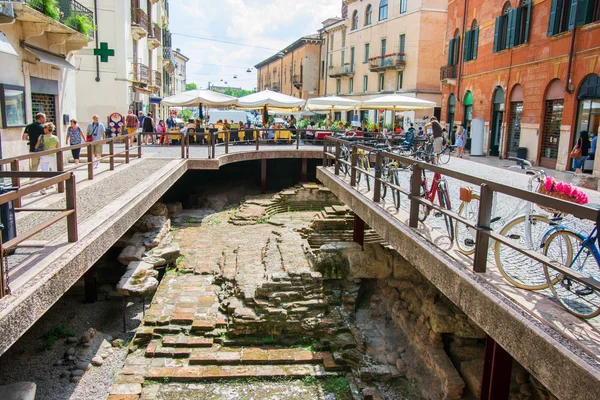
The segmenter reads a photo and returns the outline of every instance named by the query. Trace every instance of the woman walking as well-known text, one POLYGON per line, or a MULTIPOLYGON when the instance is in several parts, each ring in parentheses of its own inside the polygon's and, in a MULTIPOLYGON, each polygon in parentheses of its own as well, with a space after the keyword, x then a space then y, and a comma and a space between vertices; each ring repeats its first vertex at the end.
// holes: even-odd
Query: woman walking
MULTIPOLYGON (((85 137, 81 129, 77 124, 77 122, 75 119, 71 119, 69 128, 67 130, 67 140, 70 146, 78 145, 83 143, 85 141, 85 137)), ((81 147, 76 149, 72 149, 71 151, 75 164, 77 165, 79 164, 81 147)))
POLYGON ((464 154, 465 142, 464 134, 464 130, 463 126, 459 126, 456 132, 456 138, 455 145, 457 149, 457 156, 458 158, 462 158, 464 154))
POLYGON ((144 140, 145 144, 154 144, 154 122, 152 117, 152 113, 148 113, 146 117, 143 120, 142 132, 144 133, 144 140))
POLYGON ((583 169, 585 161, 587 159, 590 148, 590 142, 588 132, 584 130, 580 132, 580 135, 575 148, 573 151, 576 149, 580 149, 580 154, 578 158, 574 158, 574 163, 575 173, 581 173, 583 169))
POLYGON ((158 124, 156 126, 156 132, 160 135, 159 144, 160 145, 167 144, 165 145, 170 145, 169 141, 169 137, 165 135, 167 127, 166 126, 164 120, 160 120, 158 124))
MULTIPOLYGON (((59 142, 59 138, 51 134, 55 129, 55 125, 50 122, 43 125, 44 134, 38 138, 36 145, 36 151, 46 151, 58 148, 59 142)), ((44 155, 40 157, 40 166, 43 172, 48 172, 51 168, 54 172, 57 169, 56 164, 56 153, 49 155, 44 155)), ((46 193, 46 188, 40 189, 40 194, 45 195, 46 193)))

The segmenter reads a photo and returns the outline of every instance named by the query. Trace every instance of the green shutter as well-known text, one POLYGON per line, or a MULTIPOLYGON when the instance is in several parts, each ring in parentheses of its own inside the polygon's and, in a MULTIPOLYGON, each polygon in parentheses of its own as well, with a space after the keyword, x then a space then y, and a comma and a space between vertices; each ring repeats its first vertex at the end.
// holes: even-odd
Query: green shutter
POLYGON ((594 1, 586 0, 579 0, 576 15, 576 26, 581 26, 590 23, 593 19, 594 5, 594 1))
POLYGON ((453 65, 457 65, 459 63, 460 45, 460 37, 456 38, 455 37, 454 54, 454 61, 453 65))
POLYGON ((471 41, 472 35, 472 31, 466 31, 464 36, 463 51, 463 60, 468 62, 471 58, 471 46, 472 42, 471 41))
POLYGON ((453 65, 454 49, 454 43, 455 39, 451 39, 449 42, 448 51, 448 65, 453 65))
POLYGON ((548 27, 547 36, 551 36, 558 33, 558 27, 560 24, 560 17, 562 9, 562 0, 552 0, 552 5, 551 3, 549 22, 548 27))
POLYGON ((569 11, 568 27, 568 31, 574 28, 575 24, 575 20, 577 12, 578 4, 578 0, 564 0, 567 1, 571 1, 571 7, 569 11))
POLYGON ((473 39, 472 58, 473 60, 477 58, 478 43, 479 27, 476 27, 473 31, 473 39))
POLYGON ((522 36, 521 29, 522 25, 523 27, 522 20, 524 16, 523 11, 524 11, 522 7, 519 7, 514 10, 515 15, 514 22, 514 27, 513 46, 519 46, 522 42, 523 44, 521 34, 522 36))
POLYGON ((516 36, 517 36, 516 32, 517 20, 517 12, 518 8, 509 11, 507 18, 508 23, 506 31, 506 37, 505 48, 510 48, 515 46, 517 42, 516 36))
POLYGON ((524 43, 528 43, 529 39, 529 33, 531 16, 531 12, 533 5, 531 1, 527 6, 525 25, 524 31, 523 33, 524 37, 522 42, 524 43))
POLYGON ((504 19, 503 16, 500 16, 496 18, 495 27, 494 40, 494 44, 493 51, 496 52, 502 50, 502 41, 503 23, 504 19))

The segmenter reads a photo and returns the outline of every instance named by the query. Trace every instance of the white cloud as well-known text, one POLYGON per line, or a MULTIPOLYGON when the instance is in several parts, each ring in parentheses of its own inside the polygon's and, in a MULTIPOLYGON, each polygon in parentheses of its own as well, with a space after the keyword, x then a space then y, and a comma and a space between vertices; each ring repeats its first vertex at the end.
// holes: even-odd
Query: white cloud
POLYGON ((247 73, 246 69, 267 58, 304 35, 317 33, 322 21, 330 17, 340 15, 341 1, 328 0, 170 0, 170 29, 173 34, 173 47, 181 49, 182 53, 190 58, 187 71, 189 82, 194 82, 203 88, 209 83, 221 83, 221 79, 230 85, 251 89, 256 86, 256 72, 247 73), (175 33, 268 48, 270 49, 242 46, 176 35, 175 33))

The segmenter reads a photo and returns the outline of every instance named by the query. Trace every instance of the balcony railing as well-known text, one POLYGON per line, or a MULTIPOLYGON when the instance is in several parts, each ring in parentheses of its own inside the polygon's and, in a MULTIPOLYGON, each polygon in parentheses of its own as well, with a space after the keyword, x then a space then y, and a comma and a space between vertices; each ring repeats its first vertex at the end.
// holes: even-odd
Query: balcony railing
POLYGON ((131 11, 131 16, 132 26, 138 27, 142 29, 147 32, 149 32, 149 20, 147 15, 142 9, 138 8, 132 8, 131 11))
POLYGON ((300 87, 303 83, 303 79, 302 75, 296 74, 297 75, 293 75, 293 85, 300 85, 300 87))
POLYGON ((370 71, 377 71, 391 69, 404 69, 406 62, 404 53, 393 53, 380 56, 369 58, 369 67, 370 71))
POLYGON ((149 82, 149 70, 147 66, 141 63, 132 63, 132 82, 147 85, 149 82))
MULTIPOLYGON (((89 23, 87 27, 94 24, 94 16, 93 11, 84 6, 75 0, 57 0, 58 11, 58 15, 49 12, 46 8, 46 1, 40 0, 8 0, 8 2, 21 3, 26 3, 29 7, 46 15, 50 18, 56 20, 73 29, 85 34, 91 39, 94 35, 94 30, 93 28, 83 32, 82 24, 70 17, 77 15, 82 15, 88 18, 89 23)), ((11 5, 6 5, 7 1, 3 1, 4 5, 0 5, 0 8, 12 9, 11 5)))
POLYGON ((150 79, 149 86, 155 87, 156 88, 160 88, 162 85, 162 76, 161 72, 155 70, 151 70, 153 71, 150 71, 150 79))
POLYGON ((0 23, 9 23, 13 21, 15 17, 15 14, 13 4, 10 2, 0 2, 0 23))
POLYGON ((346 76, 353 76, 354 74, 354 65, 344 64, 346 65, 340 66, 330 66, 329 69, 328 76, 332 78, 346 76))
POLYGON ((162 30, 160 26, 158 24, 154 23, 152 24, 152 28, 149 32, 149 36, 161 42, 162 36, 162 30))
POLYGON ((440 80, 443 81, 456 78, 456 65, 447 65, 440 68, 440 80))
POLYGON ((279 92, 281 90, 281 86, 280 82, 275 82, 270 85, 271 89, 271 90, 279 92))

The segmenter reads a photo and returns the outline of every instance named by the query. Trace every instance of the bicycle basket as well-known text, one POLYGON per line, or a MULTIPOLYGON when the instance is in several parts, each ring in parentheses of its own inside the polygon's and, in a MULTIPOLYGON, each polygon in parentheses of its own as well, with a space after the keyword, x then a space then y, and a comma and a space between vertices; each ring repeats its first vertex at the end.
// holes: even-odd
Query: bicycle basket
MULTIPOLYGON (((538 193, 549 196, 566 201, 575 203, 576 201, 575 197, 572 197, 563 193, 554 190, 555 182, 552 186, 551 191, 547 191, 545 186, 543 183, 538 186, 538 193)), ((565 217, 567 214, 558 210, 554 209, 550 207, 544 206, 537 204, 541 209, 551 214, 557 214, 562 213, 565 217)))
POLYGON ((468 187, 461 187, 459 193, 459 198, 462 202, 466 202, 468 203, 472 201, 472 189, 468 187))

